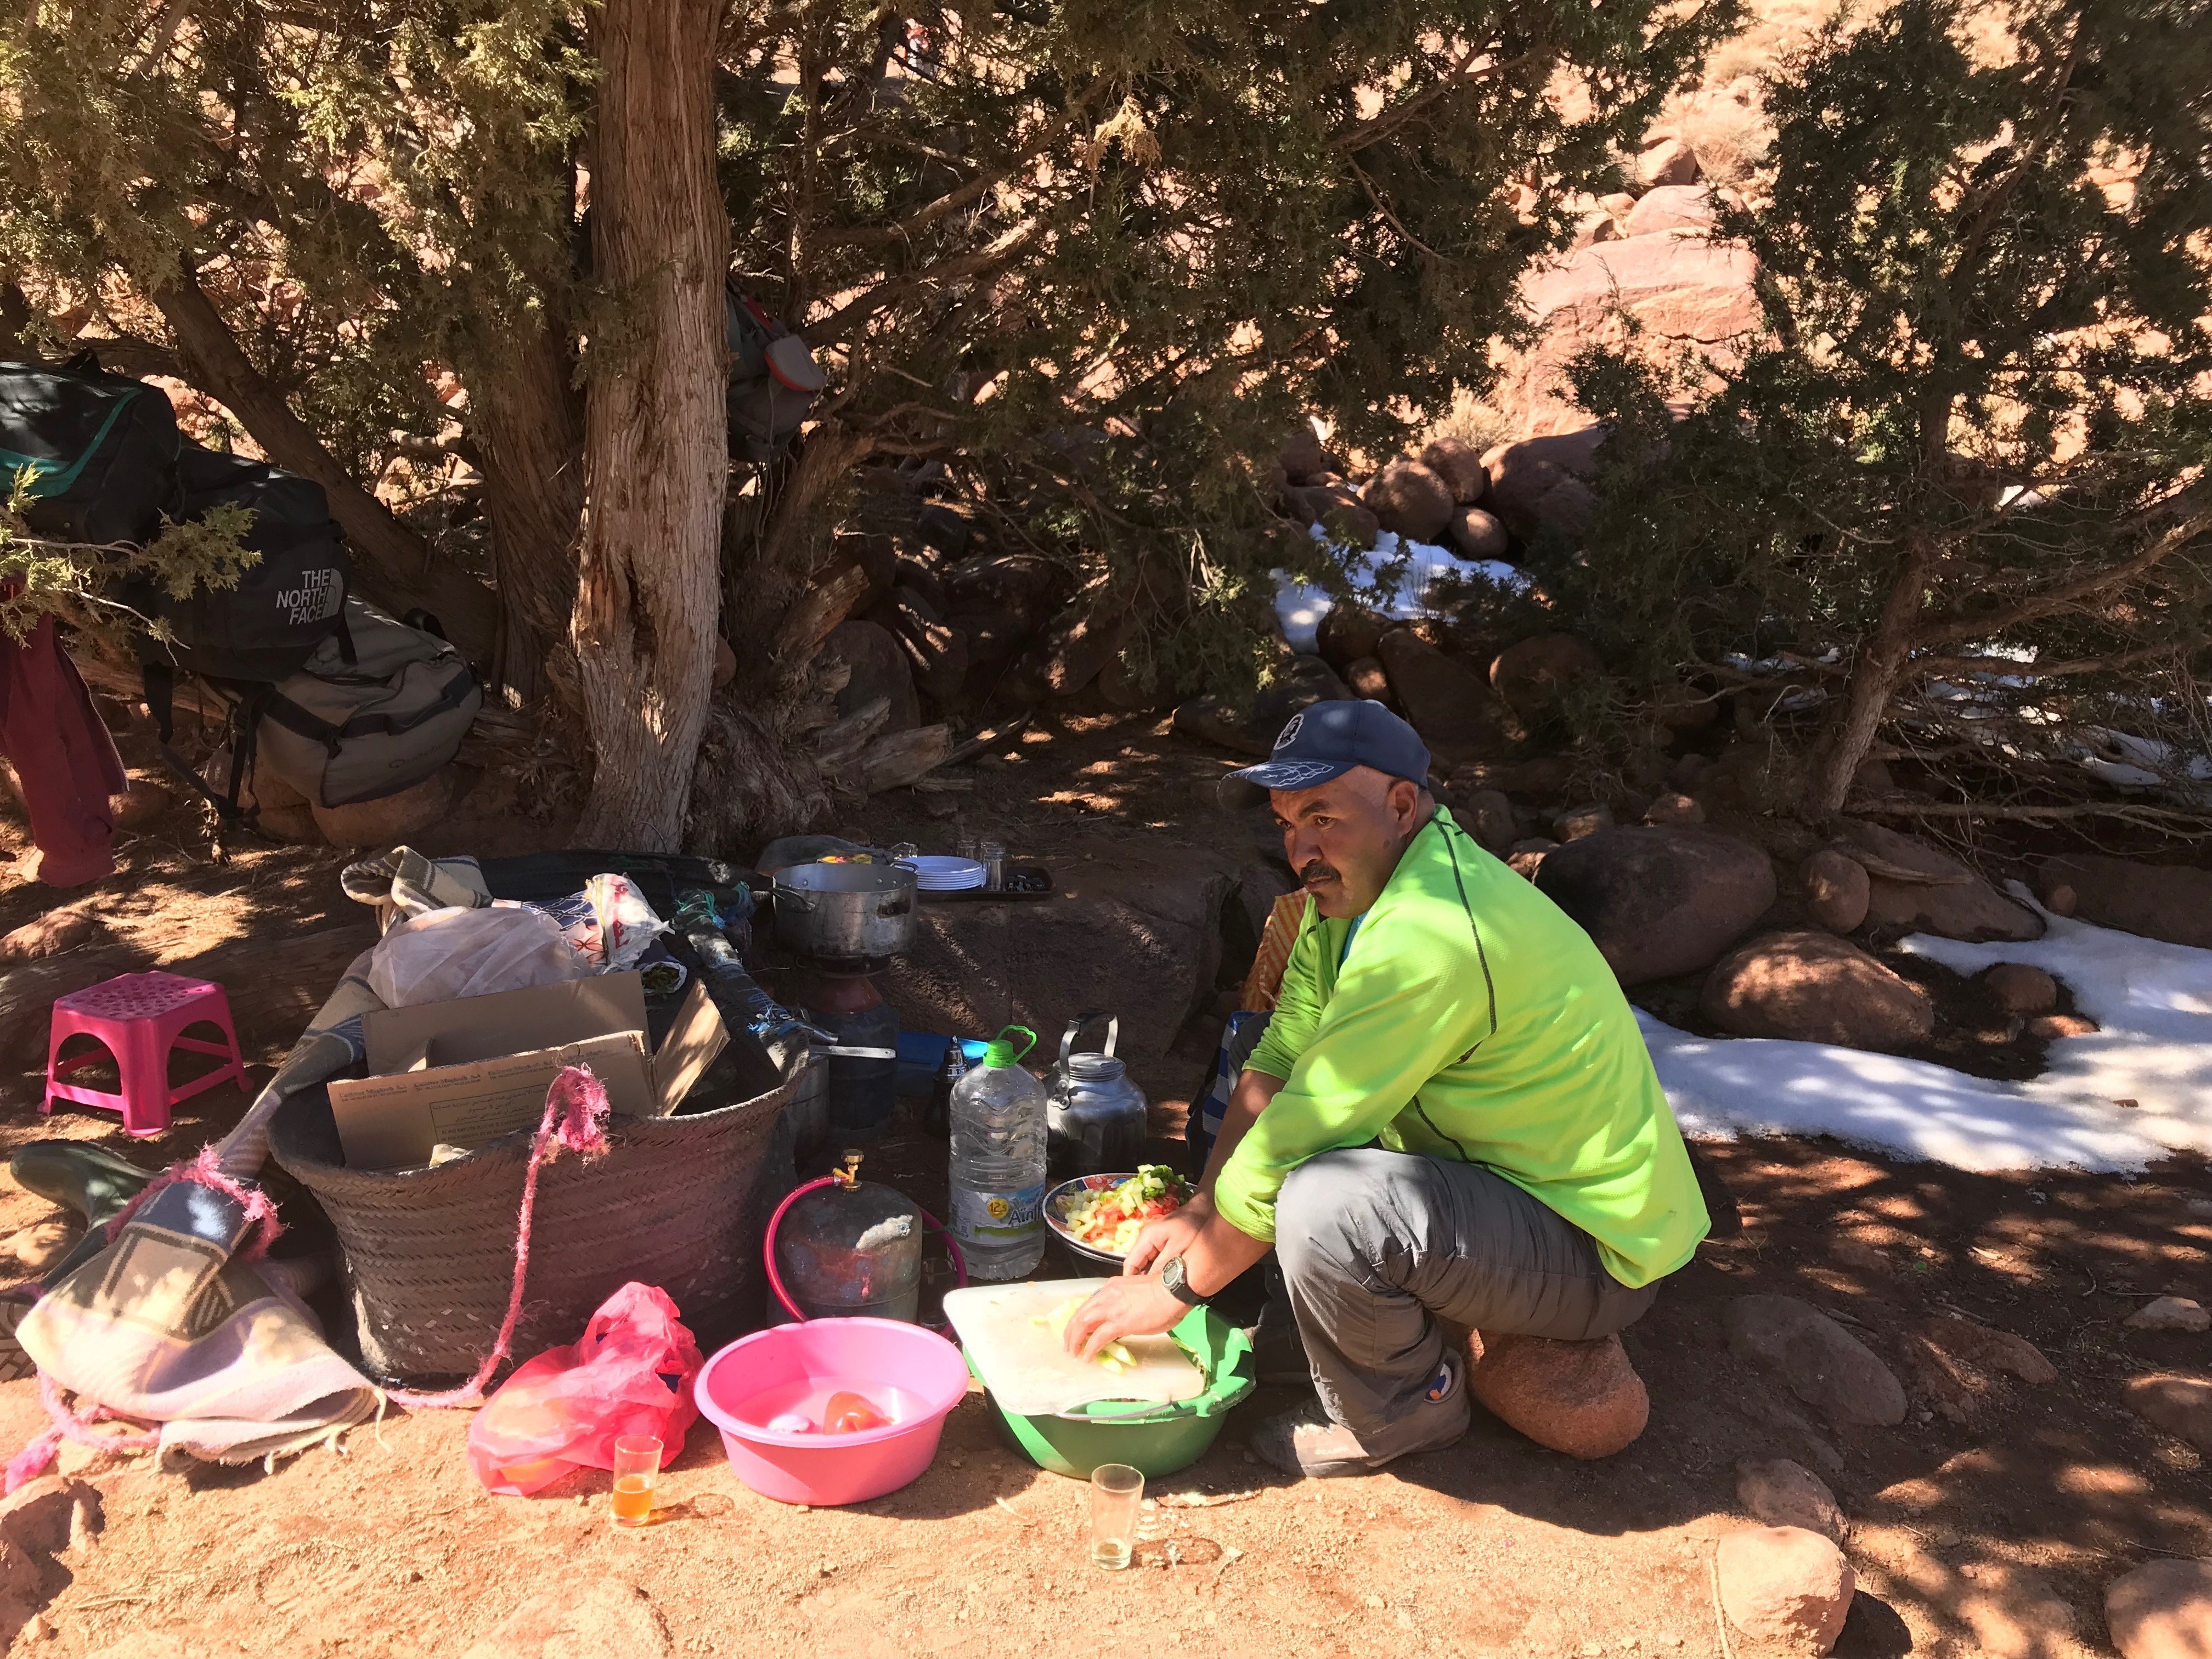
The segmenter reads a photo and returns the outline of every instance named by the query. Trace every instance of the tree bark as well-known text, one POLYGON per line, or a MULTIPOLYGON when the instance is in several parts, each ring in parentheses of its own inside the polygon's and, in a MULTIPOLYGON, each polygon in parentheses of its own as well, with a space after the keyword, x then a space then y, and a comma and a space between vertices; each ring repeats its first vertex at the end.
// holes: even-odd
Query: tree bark
POLYGON ((1814 775, 1813 807, 1823 815, 1842 811, 1860 765, 1876 737, 1892 697, 1907 670, 1923 602, 1924 576, 1932 557, 1932 550, 1917 545, 1906 551, 1872 636, 1852 665, 1838 713, 1831 723, 1814 775))
POLYGON ((480 459, 499 602, 499 632, 494 663, 496 678, 526 703, 551 690, 560 703, 574 706, 574 672, 568 632, 576 588, 576 543, 584 502, 582 399, 569 383, 568 347, 550 325, 494 360, 462 365, 463 380, 470 388, 469 428, 480 459))
POLYGON ((710 0, 606 0, 596 27, 600 76, 592 186, 595 270, 621 309, 620 337, 594 343, 586 392, 584 527, 570 638, 577 653, 580 700, 596 758, 595 781, 576 835, 583 844, 665 852, 682 844, 695 761, 707 719, 718 619, 720 532, 728 469, 724 393, 727 360, 722 291, 729 232, 716 181, 712 82, 718 9, 710 0))
POLYGON ((254 367, 216 308, 187 270, 151 295, 176 337, 179 355, 193 383, 234 413, 273 464, 319 483, 357 563, 363 589, 396 611, 418 603, 436 614, 448 637, 471 659, 489 659, 495 640, 497 606, 489 588, 436 557, 427 542, 404 526, 374 495, 360 485, 290 408, 281 390, 254 367))

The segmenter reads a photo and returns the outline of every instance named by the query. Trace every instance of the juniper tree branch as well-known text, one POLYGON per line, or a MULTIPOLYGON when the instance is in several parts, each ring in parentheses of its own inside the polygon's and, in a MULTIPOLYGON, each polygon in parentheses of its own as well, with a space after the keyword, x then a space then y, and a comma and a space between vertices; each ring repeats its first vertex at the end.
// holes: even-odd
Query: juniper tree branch
POLYGON ((1964 618, 1939 619, 1914 631, 1916 646, 1942 645, 1971 638, 1989 636, 2057 613, 2145 574, 2168 556, 2212 530, 2212 508, 2200 508, 2164 532, 2130 557, 2034 592, 2010 606, 1990 615, 1964 618))
POLYGON ((2027 662, 2001 657, 1936 657, 1915 659, 1910 667, 1919 675, 1993 673, 2034 678, 2054 678, 2113 671, 2177 654, 2183 647, 2171 643, 2096 657, 2063 660, 2053 663, 2027 662))
POLYGON ((312 479, 325 489, 331 514, 366 568, 367 586, 418 599, 435 611, 450 636, 467 654, 488 659, 496 628, 496 606, 491 591, 435 556, 428 543, 398 520, 386 505, 362 486, 289 406, 282 391, 255 367, 189 270, 183 270, 150 295, 175 335, 186 379, 232 411, 275 465, 312 479))
POLYGON ((808 325, 798 332, 810 346, 822 346, 843 337, 854 326, 902 298, 936 284, 970 279, 992 273, 1018 258, 1042 231, 1042 221, 1032 217, 1011 229, 986 247, 939 259, 911 273, 883 281, 828 315, 808 325))

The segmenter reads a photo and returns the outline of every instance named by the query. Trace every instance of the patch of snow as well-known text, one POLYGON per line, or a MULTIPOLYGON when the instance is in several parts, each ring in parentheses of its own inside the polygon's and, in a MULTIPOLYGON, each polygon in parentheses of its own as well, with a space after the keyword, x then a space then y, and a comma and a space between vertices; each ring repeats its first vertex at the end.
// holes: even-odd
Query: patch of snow
POLYGON ((2120 789, 2156 790, 2169 799, 2188 805, 2203 805, 2212 793, 2192 786, 2212 781, 2212 759, 2202 755, 2189 755, 2185 766, 2179 764, 2181 757, 2172 744, 2099 726, 2087 731, 2091 745, 2074 750, 2079 766, 2105 781, 2120 789), (2177 781, 2177 772, 2186 776, 2187 783, 2177 781))
MULTIPOLYGON (((1830 1134, 1849 1142, 1976 1172, 2071 1166, 2096 1170, 2137 1170, 2177 1150, 2212 1153, 2212 951, 2175 945, 2045 914, 2050 931, 2039 941, 1978 945, 1916 933, 1900 947, 1968 975, 2002 961, 2039 965, 2069 987, 2077 1008, 2103 1028, 2095 1034, 2051 1041, 2044 1073, 2021 1084, 1982 1079, 1929 1062, 1807 1042, 1696 1037, 1638 1012, 1661 1081, 1686 1133, 1730 1138, 1738 1133, 1830 1134)), ((2014 883, 2014 896, 2033 905, 2027 890, 2014 883)))
MULTIPOLYGON (((1434 614, 1430 592, 1440 578, 1450 576, 1518 590, 1530 580, 1518 568, 1502 562, 1467 560, 1438 545, 1413 542, 1404 543, 1405 569, 1387 592, 1379 587, 1381 572, 1401 557, 1400 537, 1386 531, 1370 551, 1350 553, 1346 568, 1362 604, 1390 618, 1407 620, 1434 614)), ((1292 652, 1308 655, 1316 652, 1319 623, 1338 601, 1327 590, 1297 581, 1281 569, 1272 572, 1276 584, 1276 613, 1292 652)), ((1310 529, 1314 540, 1328 543, 1326 532, 1318 524, 1310 529)))

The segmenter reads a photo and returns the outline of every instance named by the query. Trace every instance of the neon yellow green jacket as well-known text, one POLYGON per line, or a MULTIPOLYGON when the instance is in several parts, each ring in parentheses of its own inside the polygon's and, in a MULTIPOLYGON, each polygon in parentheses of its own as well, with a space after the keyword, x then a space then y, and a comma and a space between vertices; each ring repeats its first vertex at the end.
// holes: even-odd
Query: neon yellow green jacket
POLYGON ((1249 1237, 1273 1238, 1275 1197, 1290 1170, 1324 1152, 1366 1145, 1482 1164, 1521 1187, 1595 1239, 1602 1265, 1625 1286, 1639 1287, 1684 1264, 1711 1224, 1684 1147, 1632 1011, 1608 966, 1585 933, 1528 882, 1482 849, 1442 809, 1413 841, 1381 896, 1359 921, 1321 919, 1309 900, 1271 1024, 1249 1066, 1285 1081, 1220 1171, 1215 1194, 1219 1212, 1249 1237))

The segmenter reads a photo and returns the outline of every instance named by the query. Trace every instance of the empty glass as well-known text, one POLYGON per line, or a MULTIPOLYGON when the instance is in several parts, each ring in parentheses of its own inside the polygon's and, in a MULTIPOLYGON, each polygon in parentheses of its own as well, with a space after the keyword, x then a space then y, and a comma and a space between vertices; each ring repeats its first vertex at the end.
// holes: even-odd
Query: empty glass
POLYGON ((986 840, 979 843, 976 858, 985 867, 985 886, 988 890, 1002 890, 1004 884, 1006 850, 1003 844, 996 841, 986 840))
POLYGON ((616 1525, 642 1526, 650 1521, 664 1447, 660 1439, 647 1436, 628 1436, 615 1440, 610 1512, 616 1525))
POLYGON ((1095 1565, 1109 1570, 1121 1570, 1130 1564, 1135 1542, 1145 1483, 1143 1473, 1130 1466, 1109 1462, 1095 1468, 1091 1477, 1091 1558, 1095 1565))

